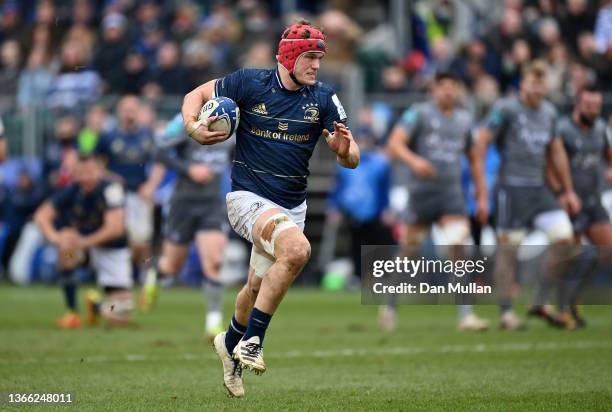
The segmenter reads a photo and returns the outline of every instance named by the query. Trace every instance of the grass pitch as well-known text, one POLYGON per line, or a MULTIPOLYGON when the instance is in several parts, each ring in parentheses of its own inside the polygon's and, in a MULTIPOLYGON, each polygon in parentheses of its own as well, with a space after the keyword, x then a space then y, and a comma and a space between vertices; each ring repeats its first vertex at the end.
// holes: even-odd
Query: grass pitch
MULTIPOLYGON (((592 306, 584 309, 589 325, 587 329, 573 332, 553 330, 534 320, 525 332, 503 332, 496 329, 485 333, 469 334, 456 332, 456 309, 449 306, 405 306, 400 309, 400 326, 396 333, 386 334, 377 330, 377 307, 360 305, 360 295, 352 293, 329 293, 300 289, 291 290, 275 316, 266 337, 265 357, 268 370, 263 376, 245 375, 247 396, 243 399, 228 399, 222 386, 221 366, 203 336, 204 308, 200 291, 179 289, 163 291, 156 311, 149 315, 137 314, 137 326, 127 329, 86 328, 76 331, 62 331, 54 329, 54 319, 62 313, 61 292, 55 288, 15 288, 2 285, 0 289, 0 392, 70 392, 74 394, 76 410, 300 410, 394 410, 610 410, 612 406, 612 306, 592 306)), ((479 313, 496 322, 495 306, 477 307, 479 313)), ((231 313, 233 290, 226 298, 226 317, 231 313)), ((0 409, 17 409, 3 403, 0 409)), ((67 408, 46 406, 46 410, 67 408)), ((34 406, 19 409, 41 409, 34 406)))

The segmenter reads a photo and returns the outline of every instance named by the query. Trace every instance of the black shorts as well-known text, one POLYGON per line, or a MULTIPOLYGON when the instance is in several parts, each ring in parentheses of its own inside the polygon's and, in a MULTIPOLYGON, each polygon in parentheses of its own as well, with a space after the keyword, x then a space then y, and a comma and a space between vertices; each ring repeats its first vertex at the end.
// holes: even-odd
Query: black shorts
POLYGON ((410 195, 408 207, 404 215, 405 222, 412 225, 430 225, 437 222, 442 216, 455 215, 465 216, 467 213, 464 197, 462 191, 445 191, 441 191, 415 192, 411 192, 410 195))
POLYGON ((227 221, 226 207, 221 199, 199 203, 186 199, 171 199, 169 209, 164 226, 164 240, 174 243, 183 244, 187 244, 194 240, 196 233, 202 231, 222 231, 226 234, 229 227, 227 221))
POLYGON ((541 213, 561 209, 559 204, 548 186, 505 186, 501 185, 497 188, 496 199, 496 220, 497 228, 503 230, 526 229, 532 227, 534 222, 534 218, 541 213))
POLYGON ((608 213, 601 203, 601 197, 599 193, 594 193, 587 195, 581 195, 580 199, 582 203, 582 207, 579 213, 571 218, 573 226, 575 232, 581 234, 585 233, 591 225, 599 223, 610 223, 610 218, 608 213))

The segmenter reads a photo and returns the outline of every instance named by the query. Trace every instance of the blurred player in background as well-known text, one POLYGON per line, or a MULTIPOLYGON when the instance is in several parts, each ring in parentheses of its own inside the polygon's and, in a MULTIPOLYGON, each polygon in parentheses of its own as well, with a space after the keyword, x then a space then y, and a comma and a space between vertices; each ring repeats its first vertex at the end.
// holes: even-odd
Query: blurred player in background
MULTIPOLYGON (((121 98, 117 104, 116 113, 118 121, 118 127, 100 137, 95 148, 95 153, 104 159, 108 170, 122 179, 127 190, 126 201, 126 220, 129 243, 132 250, 134 262, 147 262, 151 254, 151 242, 153 234, 153 206, 148 199, 149 188, 157 183, 148 181, 147 168, 153 160, 154 150, 154 143, 151 131, 147 129, 139 127, 138 117, 141 112, 140 100, 136 96, 128 95, 121 98)), ((154 181, 154 173, 149 177, 154 181)), ((137 270, 139 265, 134 265, 137 270)))
POLYGON ((220 274, 224 250, 227 240, 227 227, 224 201, 221 198, 221 181, 223 173, 230 161, 230 154, 235 142, 229 139, 216 145, 200 145, 188 137, 184 130, 182 117, 179 113, 168 124, 160 142, 157 157, 157 161, 177 173, 177 180, 174 187, 164 227, 164 240, 161 256, 156 265, 149 270, 144 286, 142 300, 145 310, 151 309, 157 298, 158 288, 157 282, 160 277, 177 276, 187 257, 189 244, 195 240, 205 275, 204 292, 207 308, 205 331, 207 336, 212 339, 224 329, 222 318, 222 299, 223 289, 220 280, 220 274))
MULTIPOLYGON (((403 256, 416 257, 430 233, 432 224, 438 224, 445 238, 444 244, 449 246, 451 258, 458 259, 465 255, 463 246, 470 240, 470 232, 462 185, 462 157, 471 146, 471 130, 474 118, 467 111, 458 107, 461 91, 461 80, 452 72, 440 72, 434 78, 431 90, 432 101, 415 105, 405 112, 389 138, 388 149, 392 157, 401 161, 412 170, 409 190, 410 198, 400 241, 403 256)), ((463 304, 459 308, 459 329, 480 331, 488 328, 488 322, 473 313, 472 306, 463 304)), ((384 330, 394 329, 396 322, 396 312, 395 305, 382 306, 380 321, 384 330)))
MULTIPOLYGON (((590 259, 577 285, 571 290, 565 290, 560 297, 561 312, 559 318, 561 324, 569 328, 581 327, 585 326, 585 322, 579 314, 576 306, 580 294, 601 260, 610 265, 610 249, 612 245, 612 225, 608 214, 601 202, 602 191, 607 183, 612 183, 612 134, 601 116, 602 92, 594 86, 581 90, 577 96, 573 112, 559 121, 558 134, 562 140, 569 157, 573 182, 582 205, 580 212, 571 217, 573 222, 575 242, 581 245, 581 237, 586 236, 590 243, 599 247, 599 258, 590 259)), ((562 187, 551 169, 549 175, 553 189, 558 192, 562 187)), ((577 269, 578 259, 572 262, 571 267, 577 269)))
POLYGON ((77 328, 81 326, 81 320, 77 310, 77 282, 75 278, 75 269, 85 261, 85 254, 89 252, 90 261, 96 272, 98 284, 105 289, 106 299, 102 306, 95 293, 88 294, 88 319, 91 324, 95 323, 99 312, 113 324, 124 324, 130 321, 133 307, 131 294, 132 282, 130 255, 125 235, 124 213, 125 193, 120 183, 103 180, 103 168, 98 159, 91 155, 81 155, 77 162, 75 172, 75 182, 56 193, 36 211, 35 220, 47 240, 58 248, 60 275, 68 313, 57 321, 57 325, 62 328, 77 328))
POLYGON ((227 138, 224 132, 210 132, 198 119, 198 114, 204 103, 214 96, 224 96, 233 99, 241 109, 241 119, 236 135, 236 152, 232 172, 232 192, 227 195, 228 217, 235 231, 253 244, 248 281, 237 297, 234 315, 226 333, 220 333, 214 340, 215 349, 223 364, 225 385, 231 395, 243 397, 242 369, 246 367, 262 374, 266 369, 263 357, 263 343, 266 330, 283 297, 310 258, 310 243, 302 232, 305 224, 308 162, 321 135, 325 137, 330 149, 336 153, 338 164, 353 169, 359 164, 359 150, 345 124, 347 117, 338 97, 330 87, 315 80, 326 50, 325 35, 304 20, 286 28, 279 43, 276 70, 242 69, 217 80, 211 80, 186 95, 182 109, 185 127, 192 138, 202 144, 215 144, 227 138))
POLYGON ((521 81, 519 95, 498 100, 487 116, 485 123, 478 131, 474 149, 471 153, 477 201, 477 217, 483 225, 488 219, 488 198, 483 167, 486 145, 495 140, 500 152, 501 163, 498 181, 496 219, 499 246, 495 264, 495 281, 501 314, 500 328, 512 330, 520 329, 525 326, 512 309, 513 284, 517 263, 517 249, 530 228, 536 228, 545 233, 551 245, 547 254, 539 288, 529 313, 543 318, 552 323, 555 319, 545 310, 544 305, 552 282, 559 277, 559 265, 565 252, 561 246, 572 241, 572 226, 568 213, 561 208, 562 202, 572 214, 580 209, 580 202, 573 188, 567 156, 562 141, 556 135, 557 114, 552 104, 545 100, 547 67, 544 63, 537 61, 525 67, 521 81), (545 180, 545 167, 548 159, 559 177, 562 194, 558 203, 545 180))

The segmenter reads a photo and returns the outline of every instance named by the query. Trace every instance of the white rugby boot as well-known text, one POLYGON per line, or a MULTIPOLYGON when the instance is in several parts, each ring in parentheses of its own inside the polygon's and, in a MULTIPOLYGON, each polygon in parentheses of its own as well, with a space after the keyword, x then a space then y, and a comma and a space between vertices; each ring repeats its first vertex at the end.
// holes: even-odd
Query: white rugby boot
POLYGON ((234 349, 233 354, 234 359, 238 361, 242 367, 253 371, 257 374, 263 374, 266 370, 266 368, 263 357, 263 348, 260 342, 260 338, 257 336, 253 336, 245 341, 241 339, 234 349))
POLYGON ((220 359, 223 367, 223 372, 224 386, 227 390, 230 396, 237 397, 243 397, 245 393, 242 377, 242 368, 239 362, 235 361, 229 353, 225 345, 225 338, 226 332, 221 332, 214 337, 213 344, 214 350, 220 359))
POLYGON ((501 316, 500 321, 500 327, 501 329, 513 331, 525 329, 526 327, 525 323, 516 315, 514 311, 508 310, 501 316))
POLYGON ((458 331, 486 331, 489 327, 489 321, 485 319, 479 317, 475 314, 471 313, 461 319, 458 325, 458 331))

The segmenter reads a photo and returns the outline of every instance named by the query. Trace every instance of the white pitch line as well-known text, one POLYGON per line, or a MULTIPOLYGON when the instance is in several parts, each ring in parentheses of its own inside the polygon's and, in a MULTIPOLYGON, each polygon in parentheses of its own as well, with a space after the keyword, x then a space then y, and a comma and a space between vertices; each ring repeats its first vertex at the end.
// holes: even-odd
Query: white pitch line
MULTIPOLYGON (((373 349, 360 348, 323 351, 301 351, 297 350, 281 353, 268 353, 265 357, 282 359, 299 358, 334 358, 364 356, 379 356, 402 355, 407 356, 423 354, 452 354, 498 352, 552 351, 572 349, 582 350, 600 348, 612 348, 612 341, 586 341, 564 342, 551 341, 549 342, 521 342, 494 344, 455 345, 445 345, 437 347, 385 347, 373 349)), ((198 353, 184 353, 166 357, 152 356, 141 354, 127 354, 114 357, 101 355, 85 356, 77 358, 40 358, 0 359, 0 365, 42 364, 93 363, 148 362, 181 361, 208 360, 216 359, 215 354, 198 353)))

